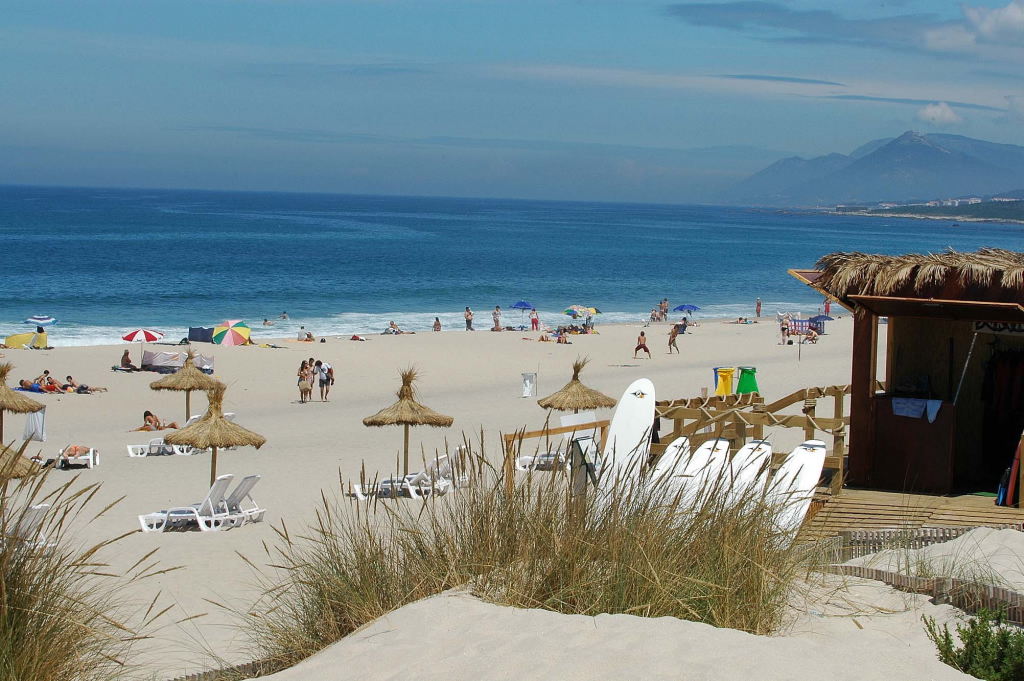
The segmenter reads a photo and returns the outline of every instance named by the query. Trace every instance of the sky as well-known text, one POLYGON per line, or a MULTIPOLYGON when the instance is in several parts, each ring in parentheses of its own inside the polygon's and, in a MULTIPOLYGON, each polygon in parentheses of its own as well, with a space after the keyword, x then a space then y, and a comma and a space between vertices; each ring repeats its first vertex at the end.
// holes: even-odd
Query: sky
POLYGON ((885 0, 670 2, 635 0, 139 0, 15 2, 0 0, 0 184, 77 185, 687 203, 713 202, 731 185, 779 158, 849 152, 872 139, 897 136, 908 130, 948 133, 1024 145, 1024 0, 885 0))

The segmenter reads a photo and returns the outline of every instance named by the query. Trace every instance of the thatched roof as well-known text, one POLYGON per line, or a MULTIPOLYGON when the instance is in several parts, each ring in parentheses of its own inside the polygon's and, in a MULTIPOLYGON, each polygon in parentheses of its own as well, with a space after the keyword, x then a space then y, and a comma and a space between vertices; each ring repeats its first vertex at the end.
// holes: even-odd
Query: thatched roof
POLYGON ((814 282, 814 287, 837 298, 846 298, 851 295, 887 295, 899 291, 911 290, 922 294, 952 281, 964 287, 979 287, 1019 291, 1024 288, 1024 254, 995 248, 983 248, 975 252, 957 252, 950 249, 941 253, 909 254, 893 256, 855 252, 838 252, 825 255, 815 265, 823 273, 814 282))
POLYGON ((0 363, 0 409, 14 413, 23 414, 35 412, 44 408, 43 404, 18 393, 11 389, 7 384, 7 378, 14 365, 9 363, 0 363))
POLYGON ((35 474, 41 471, 40 465, 24 456, 24 451, 28 443, 25 443, 20 450, 10 447, 6 447, 0 444, 0 482, 11 479, 20 478, 35 474))
POLYGON ((610 408, 616 406, 616 400, 584 385, 579 379, 579 375, 588 362, 589 358, 577 359, 573 364, 573 377, 562 389, 547 397, 538 400, 538 404, 543 408, 562 411, 577 410, 588 410, 606 407, 610 408))
POLYGON ((398 401, 374 415, 363 419, 363 425, 368 426, 375 426, 379 427, 397 425, 427 425, 437 427, 449 427, 453 424, 454 418, 439 413, 421 404, 416 401, 414 383, 419 373, 414 366, 401 371, 402 385, 397 393, 398 401))
POLYGON ((195 366, 193 359, 196 353, 189 349, 183 367, 173 374, 169 374, 150 384, 151 389, 156 390, 187 391, 201 390, 205 391, 213 389, 220 383, 214 378, 204 373, 195 366))
POLYGON ((209 407, 205 415, 198 421, 190 426, 181 429, 164 437, 166 443, 176 445, 186 445, 201 449, 208 449, 212 447, 225 447, 252 446, 258 449, 267 441, 264 437, 225 419, 222 410, 223 400, 226 386, 218 381, 216 387, 207 391, 209 407))

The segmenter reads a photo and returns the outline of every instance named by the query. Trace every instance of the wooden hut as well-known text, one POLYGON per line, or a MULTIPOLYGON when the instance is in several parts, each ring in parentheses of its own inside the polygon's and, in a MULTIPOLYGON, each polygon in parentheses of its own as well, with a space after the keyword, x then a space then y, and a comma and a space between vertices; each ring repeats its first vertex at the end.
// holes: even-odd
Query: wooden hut
MULTIPOLYGON (((1011 464, 1024 427, 1024 254, 996 249, 983 249, 973 253, 953 252, 891 256, 859 253, 833 253, 822 258, 813 270, 790 270, 791 275, 850 310, 854 317, 851 402, 847 478, 848 484, 884 490, 946 494, 956 492, 996 492, 1001 477, 1011 464), (884 365, 884 391, 873 389, 880 363, 884 365)), ((1020 482, 1024 484, 1024 469, 1021 465, 1020 482)))

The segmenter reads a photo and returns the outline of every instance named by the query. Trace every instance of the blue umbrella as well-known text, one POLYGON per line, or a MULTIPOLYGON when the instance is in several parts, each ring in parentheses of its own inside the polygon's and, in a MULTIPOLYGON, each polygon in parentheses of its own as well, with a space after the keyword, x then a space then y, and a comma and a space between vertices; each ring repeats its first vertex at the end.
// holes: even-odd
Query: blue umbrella
POLYGON ((56 324, 58 320, 50 316, 44 315, 35 315, 23 321, 24 323, 36 326, 46 326, 56 324))
POLYGON ((835 321, 832 317, 825 315, 817 315, 808 319, 812 322, 816 322, 835 321))
POLYGON ((530 309, 534 309, 534 306, 529 302, 520 300, 509 307, 512 309, 521 309, 521 325, 523 322, 523 315, 525 314, 525 310, 530 309))
POLYGON ((690 312, 699 311, 701 308, 697 306, 689 304, 684 304, 673 308, 673 312, 690 312))

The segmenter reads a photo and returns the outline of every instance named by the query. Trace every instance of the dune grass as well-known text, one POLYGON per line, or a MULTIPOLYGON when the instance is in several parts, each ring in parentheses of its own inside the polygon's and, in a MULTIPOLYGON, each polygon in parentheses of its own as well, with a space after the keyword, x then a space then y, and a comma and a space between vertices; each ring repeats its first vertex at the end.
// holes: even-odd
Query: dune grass
POLYGON ((773 523, 778 511, 756 493, 728 507, 718 489, 702 490, 697 499, 681 499, 668 485, 650 481, 643 485, 616 483, 600 494, 573 499, 564 473, 520 474, 513 495, 506 494, 503 476, 481 456, 469 454, 464 463, 471 484, 457 492, 424 500, 374 500, 363 503, 325 497, 314 524, 295 537, 284 524, 277 528, 279 542, 266 550, 277 573, 268 580, 262 601, 246 615, 260 656, 275 668, 288 667, 402 605, 455 588, 465 589, 489 603, 574 614, 623 613, 650 617, 669 616, 766 635, 780 626, 791 587, 799 569, 795 550, 778 535, 773 523))
MULTIPOLYGON (((127 609, 118 575, 111 574, 101 559, 103 550, 121 537, 92 546, 82 548, 74 542, 69 526, 79 518, 87 522, 109 511, 110 505, 92 513, 98 485, 77 485, 74 479, 45 493, 47 473, 12 480, 13 459, 0 469, 0 681, 97 681, 117 678, 128 668, 130 648, 153 619, 160 615, 153 600, 139 617, 127 609), (36 533, 28 529, 31 506, 50 505, 36 533), (131 629, 125 622, 136 619, 138 625, 131 629)), ((131 568, 129 579, 158 573, 150 554, 131 568)))

